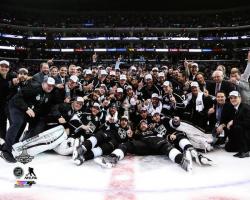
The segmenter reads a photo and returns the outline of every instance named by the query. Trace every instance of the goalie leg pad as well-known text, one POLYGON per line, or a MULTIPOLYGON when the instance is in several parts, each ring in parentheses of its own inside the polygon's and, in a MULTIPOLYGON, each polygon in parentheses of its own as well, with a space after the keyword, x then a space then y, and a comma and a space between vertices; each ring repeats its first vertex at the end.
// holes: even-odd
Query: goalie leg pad
POLYGON ((13 151, 12 152, 14 156, 15 157, 21 154, 23 150, 23 149, 27 149, 27 153, 31 156, 34 156, 38 154, 47 150, 53 149, 60 144, 67 138, 67 134, 65 132, 64 127, 61 125, 45 131, 35 136, 21 142, 17 143, 12 146, 13 151))
POLYGON ((73 151, 74 143, 75 139, 73 138, 67 138, 67 139, 63 141, 63 142, 53 149, 55 152, 61 155, 65 155, 64 156, 68 155, 72 155, 73 151))

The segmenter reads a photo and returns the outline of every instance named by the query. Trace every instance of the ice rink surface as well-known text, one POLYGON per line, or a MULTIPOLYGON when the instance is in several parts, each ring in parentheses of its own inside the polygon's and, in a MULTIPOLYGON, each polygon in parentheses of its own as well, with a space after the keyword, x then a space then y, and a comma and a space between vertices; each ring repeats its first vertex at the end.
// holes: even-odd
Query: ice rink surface
POLYGON ((113 169, 105 169, 99 166, 93 161, 87 161, 81 166, 75 166, 71 160, 71 157, 57 155, 52 152, 44 153, 37 156, 32 162, 25 165, 20 163, 10 164, 0 159, 0 200, 24 200, 76 200, 80 199, 89 200, 169 200, 173 199, 184 200, 250 200, 250 158, 246 158, 242 159, 233 157, 233 153, 228 153, 222 150, 216 150, 212 152, 209 152, 206 156, 212 159, 216 164, 216 166, 210 167, 200 167, 194 163, 193 168, 193 172, 190 174, 186 172, 179 166, 171 162, 165 156, 148 156, 144 157, 134 156, 129 156, 122 160, 113 169), (17 180, 13 173, 13 169, 17 166, 21 166, 27 174, 28 167, 32 167, 37 177, 36 183, 30 188, 14 188, 14 185, 17 180))

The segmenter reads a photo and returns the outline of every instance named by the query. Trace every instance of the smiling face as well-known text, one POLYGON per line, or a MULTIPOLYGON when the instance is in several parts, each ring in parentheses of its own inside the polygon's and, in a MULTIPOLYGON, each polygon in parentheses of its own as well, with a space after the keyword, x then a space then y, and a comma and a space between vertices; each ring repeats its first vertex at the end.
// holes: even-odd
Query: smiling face
POLYGON ((142 132, 143 130, 143 132, 147 130, 148 128, 148 124, 145 122, 141 122, 139 127, 142 132))
POLYGON ((221 105, 225 104, 225 102, 226 98, 224 93, 222 92, 218 92, 216 95, 216 99, 217 103, 221 105))
POLYGON ((235 107, 239 105, 241 102, 241 97, 233 96, 228 97, 230 98, 230 100, 231 104, 235 107))
POLYGON ((46 83, 45 81, 43 84, 42 82, 42 87, 44 91, 44 92, 49 93, 54 89, 54 85, 46 83))
POLYGON ((4 78, 6 76, 9 71, 9 66, 4 64, 0 65, 0 73, 4 78))
POLYGON ((77 111, 81 110, 82 106, 83 106, 83 102, 74 101, 72 104, 74 110, 77 111))

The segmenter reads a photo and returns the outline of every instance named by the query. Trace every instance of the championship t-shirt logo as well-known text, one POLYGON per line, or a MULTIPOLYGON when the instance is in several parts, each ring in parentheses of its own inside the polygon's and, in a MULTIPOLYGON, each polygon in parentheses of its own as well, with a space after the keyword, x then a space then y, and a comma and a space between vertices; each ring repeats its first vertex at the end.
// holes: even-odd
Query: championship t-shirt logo
POLYGON ((165 127, 166 126, 161 125, 156 128, 155 129, 155 130, 158 134, 159 135, 163 136, 166 135, 167 131, 165 127))
POLYGON ((121 139, 125 139, 127 135, 127 131, 121 128, 119 128, 118 131, 118 135, 119 135, 121 139))

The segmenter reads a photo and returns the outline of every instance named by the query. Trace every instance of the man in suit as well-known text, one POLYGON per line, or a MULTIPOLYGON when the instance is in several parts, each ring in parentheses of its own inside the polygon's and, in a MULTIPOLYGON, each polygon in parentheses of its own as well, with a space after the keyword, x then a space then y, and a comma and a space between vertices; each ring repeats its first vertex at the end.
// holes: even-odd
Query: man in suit
POLYGON ((246 104, 250 105, 250 87, 248 79, 249 79, 250 75, 250 52, 248 52, 248 63, 246 68, 243 74, 241 76, 239 71, 235 71, 235 72, 230 74, 230 81, 240 93, 241 97, 241 99, 242 103, 246 103, 246 104))
POLYGON ((229 133, 228 136, 229 140, 225 147, 226 151, 233 152, 237 151, 239 152, 233 156, 241 158, 249 157, 250 155, 249 150, 250 152, 250 106, 241 102, 241 97, 239 92, 237 91, 232 91, 229 96, 231 104, 233 105, 235 110, 235 114, 233 118, 229 123, 228 121, 227 128, 229 129, 229 133))
POLYGON ((225 143, 227 135, 227 131, 228 131, 226 128, 227 123, 231 120, 234 114, 234 109, 231 103, 226 102, 226 97, 224 92, 220 91, 218 93, 217 91, 215 103, 214 102, 213 107, 208 110, 209 126, 214 138, 214 144, 216 145, 220 145, 225 143))
POLYGON ((210 85, 207 89, 210 95, 215 96, 218 91, 223 91, 226 95, 227 98, 229 94, 234 89, 232 84, 228 81, 223 80, 224 76, 222 71, 218 71, 218 70, 213 72, 212 77, 214 81, 214 83, 210 85))
POLYGON ((33 80, 39 83, 39 84, 43 84, 41 83, 45 80, 44 79, 48 78, 49 74, 49 67, 48 63, 41 63, 40 68, 40 72, 36 73, 33 77, 33 80))

